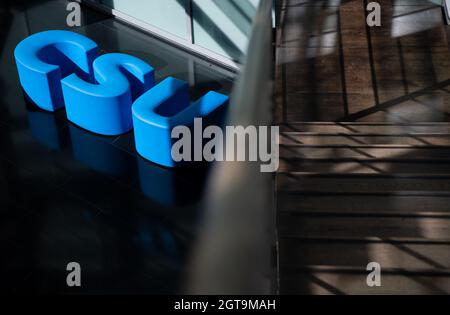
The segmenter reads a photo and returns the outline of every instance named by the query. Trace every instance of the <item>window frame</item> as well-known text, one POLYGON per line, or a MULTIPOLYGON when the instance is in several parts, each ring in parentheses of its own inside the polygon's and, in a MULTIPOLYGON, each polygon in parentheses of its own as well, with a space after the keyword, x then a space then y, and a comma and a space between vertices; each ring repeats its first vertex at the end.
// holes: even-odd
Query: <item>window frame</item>
POLYGON ((188 33, 188 39, 185 39, 161 29, 155 26, 133 17, 127 14, 107 6, 99 2, 99 0, 75 0, 78 2, 83 3, 101 11, 111 15, 144 31, 150 33, 163 40, 197 55, 211 62, 227 68, 233 71, 241 70, 242 64, 235 60, 212 51, 194 43, 194 33, 192 16, 193 12, 192 0, 189 0, 185 11, 187 31, 188 33))

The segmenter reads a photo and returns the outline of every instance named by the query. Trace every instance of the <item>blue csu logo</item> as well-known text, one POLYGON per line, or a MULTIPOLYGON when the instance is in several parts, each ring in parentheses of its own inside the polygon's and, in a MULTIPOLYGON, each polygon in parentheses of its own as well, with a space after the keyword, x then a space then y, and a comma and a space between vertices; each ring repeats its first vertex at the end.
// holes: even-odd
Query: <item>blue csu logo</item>
POLYGON ((68 119, 73 123, 93 133, 109 136, 121 135, 134 129, 136 148, 139 154, 152 162, 172 168, 178 164, 172 159, 171 150, 174 141, 171 137, 172 129, 178 126, 193 126, 195 118, 202 118, 211 123, 219 123, 223 110, 228 102, 229 97, 212 91, 190 105, 189 83, 170 77, 155 86, 154 69, 142 60, 126 54, 112 53, 99 56, 97 44, 88 38, 79 34, 67 31, 54 30, 35 34, 20 42, 15 50, 15 58, 22 87, 29 98, 41 109, 53 112, 65 106, 68 119))

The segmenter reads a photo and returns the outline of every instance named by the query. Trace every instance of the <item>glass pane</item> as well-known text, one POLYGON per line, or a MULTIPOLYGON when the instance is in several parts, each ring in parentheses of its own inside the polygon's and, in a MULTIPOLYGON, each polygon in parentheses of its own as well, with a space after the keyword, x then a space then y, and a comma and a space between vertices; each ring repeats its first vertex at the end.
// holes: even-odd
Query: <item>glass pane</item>
POLYGON ((241 60, 246 51, 251 31, 253 19, 256 13, 260 0, 193 0, 193 23, 194 43, 210 50, 237 61, 241 60))
POLYGON ((102 3, 108 6, 139 20, 157 27, 160 29, 187 40, 189 37, 186 16, 186 10, 189 0, 130 0, 101 0, 102 3))

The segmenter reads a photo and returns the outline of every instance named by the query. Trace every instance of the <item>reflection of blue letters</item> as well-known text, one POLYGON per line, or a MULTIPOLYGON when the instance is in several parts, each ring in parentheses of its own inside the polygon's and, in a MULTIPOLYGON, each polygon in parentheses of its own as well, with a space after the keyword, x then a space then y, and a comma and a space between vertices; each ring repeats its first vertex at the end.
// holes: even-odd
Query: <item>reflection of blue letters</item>
POLYGON ((30 129, 32 134, 37 140, 48 148, 55 150, 61 150, 63 141, 59 125, 56 116, 46 112, 40 111, 28 111, 28 120, 30 129))
POLYGON ((87 130, 102 135, 121 135, 135 128, 135 138, 137 151, 145 158, 155 163, 170 167, 176 166, 171 156, 171 130, 177 126, 192 126, 195 118, 215 119, 215 114, 228 103, 228 97, 215 92, 209 92, 191 105, 189 99, 189 85, 185 82, 170 77, 154 87, 154 71, 152 67, 140 59, 124 54, 108 54, 97 57, 97 45, 91 40, 79 34, 66 31, 48 31, 33 35, 19 43, 15 51, 15 58, 22 87, 31 100, 40 108, 49 111, 54 111, 65 106, 70 121, 87 130))
POLYGON ((72 157, 91 169, 106 175, 121 178, 142 191, 144 195, 160 206, 169 208, 178 207, 183 207, 196 203, 200 198, 205 184, 206 174, 203 169, 195 168, 196 185, 186 185, 183 176, 174 170, 163 168, 126 152, 112 144, 107 138, 93 134, 63 120, 59 120, 55 115, 33 108, 28 108, 28 120, 33 137, 41 144, 53 150, 59 151, 72 151, 72 157), (67 149, 71 146, 71 150, 67 149))
POLYGON ((70 136, 73 148, 74 157, 79 161, 93 169, 99 172, 110 175, 120 175, 129 172, 135 162, 131 158, 128 154, 114 147, 114 146, 95 135, 87 132, 73 125, 69 125, 70 136))

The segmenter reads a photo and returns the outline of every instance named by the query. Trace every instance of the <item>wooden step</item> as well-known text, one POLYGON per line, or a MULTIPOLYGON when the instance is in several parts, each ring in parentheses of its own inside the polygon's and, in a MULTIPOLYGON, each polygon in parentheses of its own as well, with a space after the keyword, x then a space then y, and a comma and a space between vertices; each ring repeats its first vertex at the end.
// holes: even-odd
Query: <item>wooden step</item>
POLYGON ((302 132, 325 133, 352 134, 365 133, 390 134, 421 133, 435 133, 450 134, 450 123, 423 123, 409 124, 387 123, 334 123, 332 122, 328 123, 324 122, 322 123, 300 122, 298 123, 294 123, 284 124, 279 127, 282 132, 302 132))
POLYGON ((363 159, 356 158, 352 159, 289 159, 281 158, 280 163, 279 172, 304 172, 327 173, 385 173, 393 174, 402 173, 438 174, 450 174, 450 164, 448 160, 434 159, 413 159, 409 160, 403 159, 373 159, 369 158, 363 159))
POLYGON ((412 295, 435 294, 445 295, 450 294, 450 276, 440 275, 429 275, 422 273, 400 273, 402 272, 382 274, 382 287, 369 287, 366 281, 368 273, 362 270, 359 272, 350 272, 346 270, 331 270, 329 267, 328 270, 297 270, 294 272, 287 270, 281 269, 280 278, 280 294, 302 294, 325 295, 359 295, 363 294, 372 295, 380 294, 387 295, 412 295))
POLYGON ((333 174, 328 174, 325 176, 304 175, 295 173, 279 173, 277 176, 277 192, 299 193, 307 191, 322 192, 332 191, 339 192, 357 193, 366 192, 381 192, 404 191, 433 191, 450 192, 450 174, 447 176, 428 177, 414 176, 405 176, 401 177, 364 174, 356 174, 352 176, 345 174, 341 174, 337 176, 333 174))
POLYGON ((285 145, 296 145, 300 144, 313 145, 334 145, 338 144, 345 145, 371 145, 375 144, 380 145, 385 145, 389 144, 402 145, 431 146, 435 145, 444 146, 450 146, 450 134, 438 134, 422 133, 400 134, 386 135, 375 133, 344 134, 318 133, 285 132, 280 134, 280 144, 285 145))
POLYGON ((314 265, 351 266, 357 268, 365 267, 370 262, 375 261, 381 264, 384 268, 411 269, 435 269, 439 270, 450 269, 450 244, 428 244, 388 243, 336 242, 302 242, 292 238, 281 238, 279 241, 280 257, 280 265, 285 266, 296 267, 314 265))
POLYGON ((431 158, 450 159, 450 147, 418 146, 336 146, 332 147, 320 146, 305 146, 300 145, 296 146, 280 146, 280 156, 287 159, 296 158, 381 158, 403 158, 407 159, 418 158, 431 158))
POLYGON ((445 195, 437 196, 430 195, 382 194, 331 194, 327 195, 323 193, 319 194, 294 194, 279 192, 277 195, 278 212, 290 212, 299 214, 303 213, 333 215, 357 214, 368 215, 401 215, 406 216, 422 214, 450 214, 450 197, 445 195))
POLYGON ((313 216, 309 217, 301 216, 285 212, 280 212, 278 218, 278 230, 280 237, 302 237, 306 238, 325 237, 351 237, 355 238, 362 237, 375 237, 382 238, 399 237, 418 238, 435 239, 450 238, 450 218, 445 219, 441 218, 433 218, 407 217, 403 218, 389 217, 348 217, 342 218, 338 216, 317 217, 313 216))

